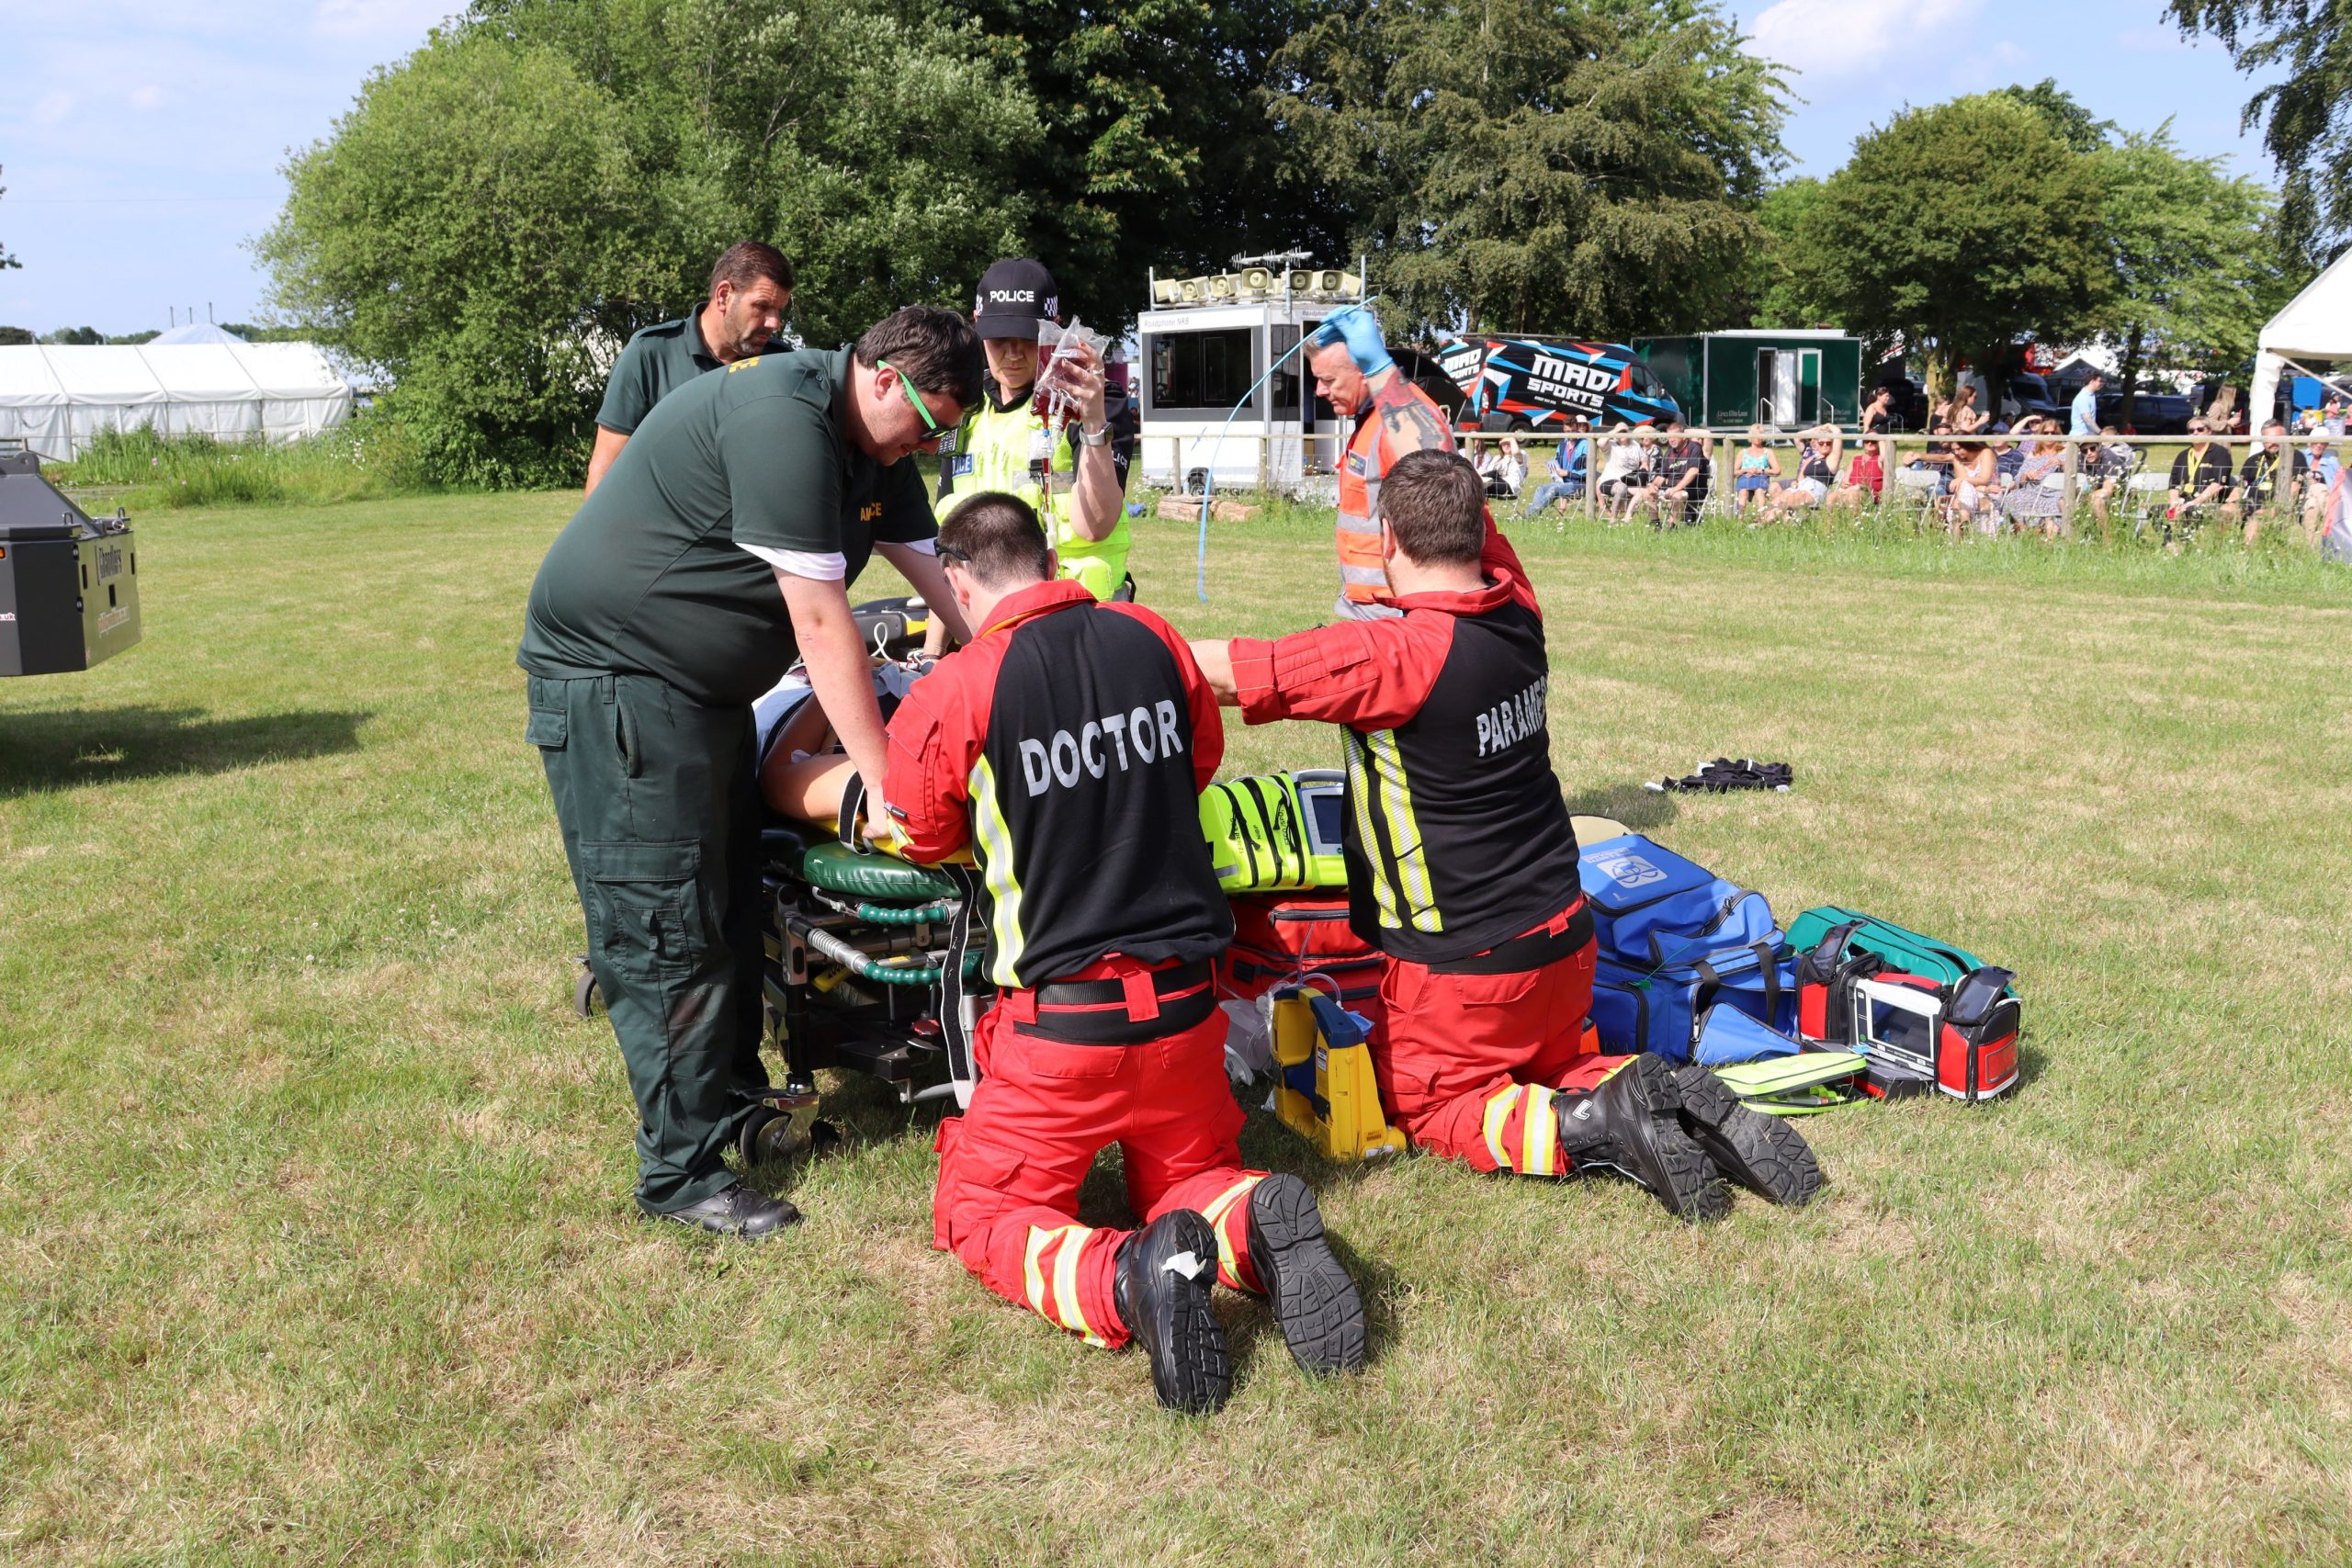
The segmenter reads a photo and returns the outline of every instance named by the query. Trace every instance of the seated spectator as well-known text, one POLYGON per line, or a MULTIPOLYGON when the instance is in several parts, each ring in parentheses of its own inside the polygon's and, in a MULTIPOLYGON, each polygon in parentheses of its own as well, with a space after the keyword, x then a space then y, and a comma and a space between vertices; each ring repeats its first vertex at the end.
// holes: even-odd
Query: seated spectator
POLYGON ((1649 497, 1657 510, 1659 527, 1673 527, 1695 518, 1708 493, 1711 464, 1705 441, 1690 437, 1683 423, 1677 419, 1667 425, 1668 440, 1658 455, 1649 497))
POLYGON ((1508 436, 1498 443, 1482 443, 1474 466, 1485 486, 1487 494, 1492 499, 1509 499, 1518 495, 1525 471, 1525 463, 1516 439, 1508 436))
POLYGON ((1832 489, 1826 500, 1827 505, 1859 511, 1862 506, 1877 504, 1883 491, 1884 473, 1878 443, 1863 443, 1849 466, 1845 480, 1832 489))
POLYGON ((1607 504, 1607 513, 1611 520, 1626 514, 1648 482, 1644 446, 1631 435, 1629 424, 1621 422, 1612 427, 1612 438, 1604 444, 1602 465, 1598 482, 1598 494, 1607 504))
MULTIPOLYGON (((1929 440, 1920 455, 1911 459, 1906 467, 1933 472, 1937 480, 1934 494, 1939 500, 1951 492, 1954 444, 1949 440, 1929 440)), ((1930 434, 1948 438, 1955 433, 1949 419, 1939 419, 1932 423, 1930 434)))
POLYGON ((2332 438, 2339 438, 2346 434, 2346 410, 2345 399, 2331 393, 2325 400, 2321 412, 2319 431, 2332 438))
MULTIPOLYGON (((2114 494, 2139 465, 2138 449, 2120 442, 2104 441, 2082 445, 2078 463, 2079 488, 2086 493, 2089 502, 2105 536, 2109 521, 2109 504, 2114 494)), ((2100 435, 2112 438, 2119 434, 2115 426, 2101 427, 2100 435)))
POLYGON ((2054 538, 2063 527, 2064 444, 2044 434, 2041 421, 2030 422, 2035 434, 2018 445, 2017 468, 2001 499, 2002 512, 2023 530, 2038 525, 2046 537, 2054 538))
POLYGON ((1982 439, 1973 438, 1954 442, 1951 458, 1951 495, 1947 508, 1951 535, 1957 538, 1964 524, 1973 523, 1980 533, 1994 532, 1993 498, 1998 483, 1997 458, 1993 447, 1982 439))
MULTIPOLYGON (((1531 517, 1558 502, 1582 498, 1586 491, 1591 445, 1589 439, 1564 438, 1555 449, 1548 465, 1549 479, 1535 489, 1523 513, 1531 517)), ((1568 425, 1572 432, 1585 427, 1582 419, 1574 419, 1568 425)))
POLYGON ((1825 502, 1836 480, 1842 449, 1842 435, 1834 425, 1820 425, 1803 433, 1797 477, 1792 481, 1775 486, 1768 501, 1767 518, 1773 520, 1825 502))
POLYGON ((1769 434, 1766 426, 1758 423, 1749 427, 1747 443, 1739 453, 1736 463, 1734 512, 1736 516, 1763 506, 1781 474, 1779 457, 1769 445, 1769 434))
POLYGON ((2302 520, 2306 542, 2316 547, 2324 528, 2328 496, 2344 465, 2324 433, 2311 440, 2303 455, 2305 479, 2302 520))
POLYGON ((2240 472, 2245 524, 2245 541, 2249 547, 2256 542, 2264 514, 2276 508, 2286 507, 2291 515, 2296 487, 2305 477, 2304 454, 2287 446, 2284 423, 2274 419, 2263 425, 2263 443, 2247 456, 2240 472))
POLYGON ((2168 487, 2168 520, 2185 521, 2208 510, 2228 521, 2235 521, 2234 476, 2227 447, 2211 440, 2211 428, 2203 417, 2189 421, 2190 444, 2174 457, 2168 487))

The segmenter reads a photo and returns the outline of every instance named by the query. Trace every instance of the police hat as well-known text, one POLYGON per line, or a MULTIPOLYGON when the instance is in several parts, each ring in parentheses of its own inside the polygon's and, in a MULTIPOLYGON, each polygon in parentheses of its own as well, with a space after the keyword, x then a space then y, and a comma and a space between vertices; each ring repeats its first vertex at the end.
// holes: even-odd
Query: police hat
POLYGON ((1008 258, 992 264, 982 276, 976 296, 975 315, 977 333, 982 339, 1020 339, 1034 342, 1039 338, 1041 322, 1059 316, 1057 287, 1050 272, 1042 264, 1028 258, 1008 258))

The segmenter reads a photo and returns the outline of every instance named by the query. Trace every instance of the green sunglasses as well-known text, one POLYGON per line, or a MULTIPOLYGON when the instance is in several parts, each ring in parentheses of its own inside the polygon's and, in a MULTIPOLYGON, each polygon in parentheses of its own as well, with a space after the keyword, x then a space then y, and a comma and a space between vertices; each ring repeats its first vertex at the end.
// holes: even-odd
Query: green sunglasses
POLYGON ((897 372, 887 361, 876 359, 876 364, 877 369, 893 369, 903 394, 921 417, 928 436, 942 434, 944 428, 934 418, 916 392, 908 378, 901 372, 897 372))

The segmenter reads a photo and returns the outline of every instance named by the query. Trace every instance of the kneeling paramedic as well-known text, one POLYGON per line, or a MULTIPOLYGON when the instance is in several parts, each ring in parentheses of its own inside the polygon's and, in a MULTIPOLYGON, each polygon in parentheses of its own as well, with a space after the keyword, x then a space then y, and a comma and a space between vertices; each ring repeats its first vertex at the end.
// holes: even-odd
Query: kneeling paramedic
POLYGON ((1161 1404, 1199 1412, 1220 1407, 1230 1391, 1230 1360, 1208 1297, 1212 1281, 1265 1292, 1295 1359, 1310 1372, 1355 1369, 1364 1359, 1364 1319, 1357 1290, 1327 1245, 1313 1193, 1296 1178, 1242 1169, 1237 1138, 1244 1118, 1228 1088, 1210 964, 1233 928, 1199 828, 1197 799, 1223 754, 1216 703, 1176 632, 1148 610, 1096 601, 1079 582, 1054 580, 1054 559, 1035 514, 1018 497, 983 492, 948 514, 937 545, 950 590, 977 637, 913 686, 892 722, 882 810, 909 857, 940 862, 975 840, 990 901, 991 975, 1001 990, 977 1027, 972 1054, 979 1078, 964 1114, 942 1122, 933 1235, 994 1291, 1100 1346, 1144 1345, 1161 1404), (1122 1145, 1129 1199, 1147 1226, 1132 1234, 1076 1223, 1078 1190, 1101 1148, 1122 1145))
POLYGON ((1381 552, 1399 618, 1346 622, 1279 638, 1193 645, 1208 681, 1253 724, 1299 717, 1345 725, 1348 807, 1343 834, 1353 930, 1385 953, 1382 1021, 1371 1039, 1374 1072, 1387 1113, 1417 1145, 1486 1170, 1552 1177, 1597 1167, 1622 1171, 1685 1219, 1716 1218, 1728 1210, 1725 1176, 1777 1201, 1804 1202, 1821 1184, 1812 1156, 1792 1126, 1747 1110, 1705 1068, 1669 1069, 1660 1057, 1600 1055, 1583 1043, 1596 961, 1592 922, 1578 885, 1577 840, 1550 761, 1543 619, 1518 557, 1487 520, 1483 486, 1472 465, 1448 451, 1401 457, 1382 488, 1381 552))

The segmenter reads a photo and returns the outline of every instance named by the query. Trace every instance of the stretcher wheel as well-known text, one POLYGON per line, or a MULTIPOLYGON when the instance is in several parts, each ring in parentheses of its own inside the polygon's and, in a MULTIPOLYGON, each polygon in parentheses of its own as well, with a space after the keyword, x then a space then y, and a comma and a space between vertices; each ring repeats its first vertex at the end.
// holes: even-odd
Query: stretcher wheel
POLYGON ((832 892, 870 898, 926 902, 954 897, 956 890, 945 876, 886 854, 860 854, 836 841, 819 844, 806 852, 800 862, 801 876, 811 885, 832 892))
POLYGON ((808 1128, 809 1154, 812 1158, 828 1155, 842 1143, 842 1134, 836 1125, 828 1120, 819 1119, 812 1122, 808 1128))
POLYGON ((583 1019, 592 1018, 599 998, 596 979, 586 956, 582 955, 576 960, 579 969, 574 987, 572 1001, 573 1010, 583 1019))

